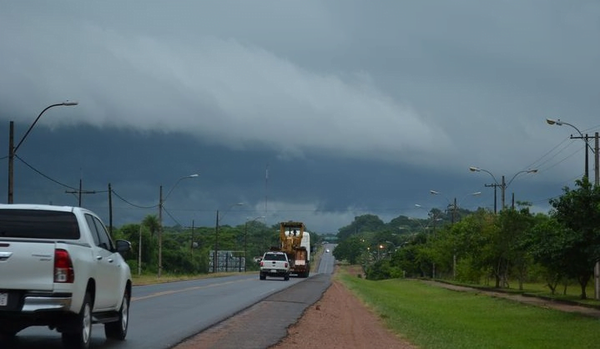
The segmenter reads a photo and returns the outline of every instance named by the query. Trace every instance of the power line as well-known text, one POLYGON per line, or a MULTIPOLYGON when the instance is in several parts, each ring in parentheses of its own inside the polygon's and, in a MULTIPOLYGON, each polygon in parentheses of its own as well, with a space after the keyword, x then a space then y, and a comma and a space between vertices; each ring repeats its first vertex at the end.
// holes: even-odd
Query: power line
POLYGON ((113 194, 122 201, 131 206, 142 209, 146 209, 155 208, 159 206, 159 204, 154 205, 150 206, 143 206, 137 205, 127 200, 121 196, 113 189, 112 191, 112 195, 113 194))
POLYGON ((38 170, 31 165, 15 154, 15 157, 18 159, 28 167, 34 171, 35 172, 47 179, 57 184, 62 186, 73 190, 78 190, 75 188, 60 182, 52 178, 38 170))

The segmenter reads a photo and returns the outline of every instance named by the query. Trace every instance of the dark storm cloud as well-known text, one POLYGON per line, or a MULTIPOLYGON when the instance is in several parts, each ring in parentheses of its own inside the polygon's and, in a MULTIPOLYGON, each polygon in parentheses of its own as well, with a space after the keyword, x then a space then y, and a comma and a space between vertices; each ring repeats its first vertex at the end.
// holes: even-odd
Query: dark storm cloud
MULTIPOLYGON (((47 112, 17 154, 42 174, 17 161, 15 200, 74 204, 77 198, 64 193, 64 183, 77 188, 80 178, 86 188, 105 190, 109 182, 129 203, 116 199, 121 223, 155 212, 160 184, 168 191, 179 177, 200 172, 199 178, 180 182, 166 204, 174 215, 165 219, 187 225, 193 219, 210 226, 216 209, 226 209, 236 202, 246 203, 227 214, 232 223, 244 221, 247 216, 266 215, 271 219, 305 219, 321 230, 335 230, 360 213, 376 213, 387 219, 399 214, 424 215, 413 204, 442 208, 447 201, 481 189, 482 196, 465 199, 465 204, 491 207, 493 192, 482 185, 493 180, 488 174, 468 172, 469 166, 479 166, 507 179, 525 168, 539 168, 537 175, 520 175, 508 188, 540 210, 547 209, 547 200, 582 174, 583 142, 567 138, 575 130, 547 125, 544 118, 561 118, 579 126, 584 133, 598 131, 600 72, 597 68, 600 4, 587 1, 523 1, 493 2, 469 1, 301 1, 144 2, 0 1, 0 48, 2 55, 0 73, 0 135, 8 135, 8 120, 16 120, 17 139, 46 105, 69 99, 79 100, 79 106, 55 108, 47 112), (441 191, 442 196, 431 197, 430 189, 441 191), (55 183, 42 175, 61 180, 55 183)), ((88 205, 105 212, 108 198, 102 193, 84 196, 88 205)))

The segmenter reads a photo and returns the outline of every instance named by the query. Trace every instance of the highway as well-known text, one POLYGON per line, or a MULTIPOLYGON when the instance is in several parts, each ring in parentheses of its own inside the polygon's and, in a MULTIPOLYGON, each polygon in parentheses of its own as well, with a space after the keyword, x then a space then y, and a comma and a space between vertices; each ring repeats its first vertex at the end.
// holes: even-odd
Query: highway
MULTIPOLYGON (((126 349, 164 349, 172 347, 183 340, 208 328, 213 325, 222 321, 274 294, 296 284, 310 279, 318 274, 332 274, 334 262, 331 253, 324 253, 316 272, 308 279, 291 277, 289 281, 285 281, 281 278, 268 278, 264 281, 259 281, 258 274, 239 275, 134 287, 131 305, 129 332, 125 342, 105 340, 103 325, 93 325, 91 347, 97 349, 115 348, 126 349)), ((60 334, 43 327, 31 327, 20 332, 14 341, 8 344, 11 349, 31 349, 35 348, 54 349, 62 348, 60 334)))

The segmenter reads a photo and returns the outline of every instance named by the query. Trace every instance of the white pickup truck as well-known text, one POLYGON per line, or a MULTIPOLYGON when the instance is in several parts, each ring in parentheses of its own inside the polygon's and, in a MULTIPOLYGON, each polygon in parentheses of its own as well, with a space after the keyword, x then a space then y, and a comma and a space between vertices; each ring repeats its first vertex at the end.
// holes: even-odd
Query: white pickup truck
POLYGON ((282 252, 271 251, 265 253, 260 263, 260 272, 259 276, 260 280, 265 280, 267 276, 278 277, 283 277, 285 281, 289 280, 290 272, 290 264, 288 258, 286 254, 282 252))
POLYGON ((89 349, 93 323, 104 323, 106 338, 125 340, 129 321, 129 308, 132 284, 130 269, 120 253, 128 251, 131 247, 130 242, 123 240, 113 241, 99 217, 91 211, 77 207, 22 204, 0 205, 0 347, 4 348, 19 331, 30 326, 47 326, 61 333, 64 348, 89 349))

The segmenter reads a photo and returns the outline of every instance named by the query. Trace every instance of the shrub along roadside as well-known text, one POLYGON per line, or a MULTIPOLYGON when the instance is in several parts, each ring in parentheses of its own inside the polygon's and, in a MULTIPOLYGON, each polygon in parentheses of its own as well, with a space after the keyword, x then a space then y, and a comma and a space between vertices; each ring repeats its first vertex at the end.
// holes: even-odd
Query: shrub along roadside
POLYGON ((391 330, 422 348, 562 348, 571 347, 590 348, 598 346, 598 320, 579 315, 564 313, 556 310, 527 306, 507 300, 453 291, 425 284, 416 280, 397 279, 378 281, 365 280, 343 272, 338 276, 342 282, 379 315, 391 330))

